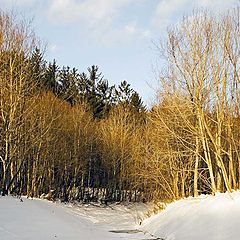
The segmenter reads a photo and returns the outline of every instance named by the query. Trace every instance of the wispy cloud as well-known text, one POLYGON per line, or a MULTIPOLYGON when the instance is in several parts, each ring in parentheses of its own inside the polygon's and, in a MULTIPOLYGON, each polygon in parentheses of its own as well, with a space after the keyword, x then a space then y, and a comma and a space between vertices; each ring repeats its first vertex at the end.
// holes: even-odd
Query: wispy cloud
POLYGON ((211 10, 215 11, 214 12, 218 11, 222 11, 230 7, 235 7, 238 2, 238 0, 159 0, 154 14, 153 17, 152 21, 155 26, 164 27, 174 22, 176 22, 176 19, 184 14, 189 14, 189 13, 192 9, 205 8, 211 10))
POLYGON ((19 6, 26 7, 31 6, 37 1, 35 0, 3 0, 0 2, 9 7, 19 6))
POLYGON ((139 41, 146 39, 149 39, 151 36, 151 32, 150 30, 139 27, 136 23, 132 22, 131 22, 121 28, 114 29, 110 29, 100 36, 100 38, 98 35, 98 40, 102 42, 105 45, 110 45, 126 43, 131 43, 136 42, 136 38, 139 41))
POLYGON ((213 10, 224 10, 226 8, 235 6, 235 5, 240 2, 237 0, 203 0, 199 1, 199 0, 197 1, 195 0, 197 4, 201 7, 205 7, 209 8, 213 10))
POLYGON ((48 46, 48 50, 52 53, 53 53, 57 52, 58 48, 59 47, 55 44, 51 44, 48 46))
POLYGON ((156 8, 156 10, 153 17, 153 23, 156 25, 165 26, 171 23, 172 20, 176 13, 184 10, 189 2, 192 2, 188 0, 160 0, 156 8))
POLYGON ((89 25, 93 26, 101 24, 106 24, 112 22, 115 17, 117 16, 120 9, 135 1, 131 0, 86 0, 82 1, 72 0, 51 0, 50 3, 48 13, 49 18, 53 21, 72 22, 81 20, 89 25))
POLYGON ((47 14, 50 21, 56 24, 62 23, 67 24, 71 23, 79 26, 78 30, 85 27, 90 31, 90 35, 98 41, 104 44, 111 44, 115 43, 131 41, 134 37, 144 38, 150 36, 150 31, 142 28, 138 26, 136 22, 132 22, 124 23, 119 22, 118 17, 122 14, 125 7, 128 7, 132 4, 143 3, 147 0, 85 0, 81 1, 73 0, 52 0, 49 2, 49 6, 47 14))

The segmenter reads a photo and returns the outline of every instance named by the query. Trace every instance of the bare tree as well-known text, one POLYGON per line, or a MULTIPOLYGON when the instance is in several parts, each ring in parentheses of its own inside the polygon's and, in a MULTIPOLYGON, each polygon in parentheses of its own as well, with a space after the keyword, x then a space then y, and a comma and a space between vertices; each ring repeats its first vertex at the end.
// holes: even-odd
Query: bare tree
POLYGON ((29 70, 30 64, 29 59, 36 45, 36 39, 28 24, 23 21, 18 21, 16 17, 12 14, 0 12, 0 54, 1 58, 0 63, 0 103, 1 125, 1 149, 0 156, 2 172, 1 181, 1 187, 3 194, 4 194, 10 191, 13 182, 23 165, 23 156, 21 156, 22 152, 20 148, 24 148, 23 134, 25 134, 24 129, 24 117, 30 109, 26 108, 25 101, 26 103, 27 96, 31 95, 35 84, 29 74, 29 70))
MULTIPOLYGON (((208 177, 205 173, 201 182, 205 184, 210 180, 210 187, 212 192, 221 191, 225 190, 230 191, 237 186, 236 181, 236 170, 234 166, 239 162, 237 151, 237 144, 238 140, 233 138, 233 123, 239 114, 236 110, 236 106, 239 98, 239 79, 238 75, 239 63, 239 9, 234 9, 220 16, 216 16, 206 11, 194 12, 191 17, 184 17, 181 23, 177 26, 169 30, 166 44, 162 48, 168 62, 168 69, 161 77, 161 81, 163 89, 162 94, 162 100, 167 95, 177 96, 178 99, 185 98, 185 103, 191 110, 191 121, 186 121, 186 112, 178 111, 179 119, 185 119, 192 136, 185 144, 193 144, 194 159, 195 163, 194 172, 194 194, 197 195, 198 189, 198 182, 199 166, 206 164, 208 171, 208 177)), ((163 122, 172 134, 174 128, 166 121, 163 122)), ((181 142, 185 141, 184 137, 178 134, 176 137, 177 142, 181 142)), ((188 161, 192 162, 193 156, 189 157, 188 161)), ((187 148, 180 150, 181 155, 187 148)))

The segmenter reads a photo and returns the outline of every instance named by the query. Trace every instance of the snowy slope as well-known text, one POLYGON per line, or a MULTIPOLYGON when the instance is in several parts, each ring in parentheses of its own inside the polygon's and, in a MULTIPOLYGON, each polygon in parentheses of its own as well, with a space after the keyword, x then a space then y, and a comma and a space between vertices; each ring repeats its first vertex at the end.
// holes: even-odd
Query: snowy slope
POLYGON ((161 239, 170 240, 240 240, 240 192, 234 192, 232 193, 225 193, 223 194, 219 193, 215 196, 205 196, 203 195, 197 198, 188 198, 169 204, 165 210, 145 220, 141 229, 150 232, 161 239))
POLYGON ((50 202, 45 200, 29 199, 23 198, 23 202, 16 198, 10 197, 0 197, 0 240, 48 240, 52 239, 65 240, 100 240, 135 239, 151 239, 151 237, 140 232, 133 231, 128 234, 123 231, 119 233, 110 232, 112 230, 133 230, 137 228, 136 221, 141 212, 134 208, 127 208, 123 206, 116 205, 110 208, 104 208, 97 206, 73 206, 50 202))

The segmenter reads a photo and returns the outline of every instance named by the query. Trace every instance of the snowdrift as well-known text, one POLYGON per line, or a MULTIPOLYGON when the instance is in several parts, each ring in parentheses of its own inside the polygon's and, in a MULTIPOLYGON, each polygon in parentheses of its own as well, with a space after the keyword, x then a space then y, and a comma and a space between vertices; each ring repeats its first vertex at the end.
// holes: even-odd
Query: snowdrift
POLYGON ((159 213, 147 219, 143 223, 141 230, 149 232, 160 239, 169 240, 240 240, 240 192, 234 192, 232 193, 219 193, 214 196, 210 196, 202 195, 196 198, 189 198, 177 201, 168 205, 166 209, 159 213))

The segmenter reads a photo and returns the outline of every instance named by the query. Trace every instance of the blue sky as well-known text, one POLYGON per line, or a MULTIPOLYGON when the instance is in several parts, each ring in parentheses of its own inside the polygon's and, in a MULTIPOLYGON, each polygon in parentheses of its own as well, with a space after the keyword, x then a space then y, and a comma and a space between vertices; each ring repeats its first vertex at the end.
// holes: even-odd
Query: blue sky
POLYGON ((158 64, 158 55, 153 43, 164 37, 168 25, 176 23, 180 19, 183 14, 191 14, 191 11, 196 8, 205 8, 215 11, 222 11, 235 6, 240 1, 236 0, 0 0, 0 9, 5 10, 13 9, 23 14, 27 18, 33 18, 33 25, 37 34, 43 42, 47 44, 45 58, 50 61, 56 58, 58 65, 67 65, 71 67, 75 67, 81 71, 86 71, 86 68, 94 64, 99 66, 105 77, 112 84, 119 84, 122 80, 126 80, 131 84, 134 89, 138 91, 148 106, 154 99, 154 92, 157 86, 157 77, 154 72, 154 68, 161 68, 158 64))

